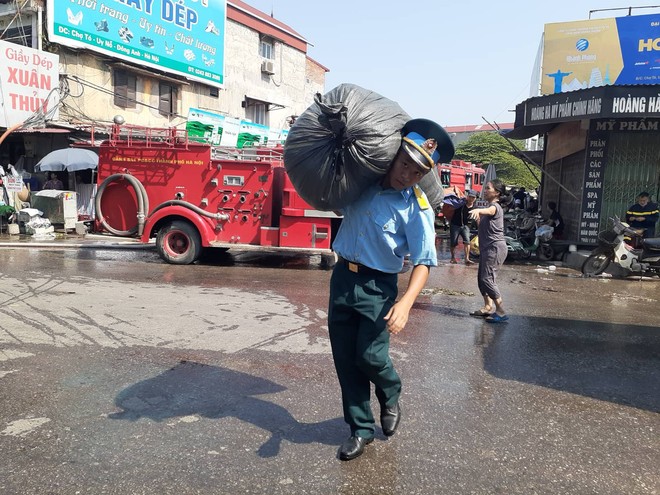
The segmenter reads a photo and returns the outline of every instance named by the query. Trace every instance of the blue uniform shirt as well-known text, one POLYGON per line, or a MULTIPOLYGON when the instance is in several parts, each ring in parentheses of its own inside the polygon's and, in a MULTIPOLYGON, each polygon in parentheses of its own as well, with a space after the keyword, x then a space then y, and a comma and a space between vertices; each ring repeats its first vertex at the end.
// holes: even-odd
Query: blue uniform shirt
POLYGON ((412 188, 400 191, 390 188, 384 189, 378 183, 365 191, 358 200, 342 210, 344 216, 338 233, 333 243, 333 250, 343 258, 386 273, 399 273, 403 266, 404 257, 408 254, 413 265, 437 266, 437 256, 435 245, 434 213, 432 208, 421 209, 412 188))

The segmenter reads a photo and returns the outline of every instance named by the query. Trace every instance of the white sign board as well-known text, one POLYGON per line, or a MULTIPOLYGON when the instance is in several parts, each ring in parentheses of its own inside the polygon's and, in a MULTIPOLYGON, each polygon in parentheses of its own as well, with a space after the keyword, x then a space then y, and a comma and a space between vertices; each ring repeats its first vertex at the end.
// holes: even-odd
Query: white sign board
POLYGON ((49 115, 50 120, 58 119, 59 94, 50 91, 59 87, 59 56, 51 53, 40 51, 20 45, 0 40, 0 100, 0 127, 10 127, 24 121, 38 111, 47 112, 54 109, 54 113, 49 115))
POLYGON ((24 186, 22 177, 18 177, 10 175, 8 175, 3 178, 5 189, 9 192, 21 192, 24 186))

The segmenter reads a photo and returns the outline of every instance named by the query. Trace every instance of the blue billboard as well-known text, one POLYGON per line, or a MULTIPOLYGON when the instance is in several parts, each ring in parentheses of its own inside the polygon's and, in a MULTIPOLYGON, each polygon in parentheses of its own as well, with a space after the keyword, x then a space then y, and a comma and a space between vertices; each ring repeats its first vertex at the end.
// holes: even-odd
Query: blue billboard
POLYGON ((94 0, 48 0, 48 32, 51 41, 75 48, 84 48, 141 65, 180 75, 212 86, 224 87, 224 45, 226 17, 226 0, 115 0, 111 3, 94 0))
POLYGON ((614 18, 546 24, 544 34, 542 85, 541 90, 542 94, 553 94, 602 86, 617 85, 660 84, 660 14, 614 18))

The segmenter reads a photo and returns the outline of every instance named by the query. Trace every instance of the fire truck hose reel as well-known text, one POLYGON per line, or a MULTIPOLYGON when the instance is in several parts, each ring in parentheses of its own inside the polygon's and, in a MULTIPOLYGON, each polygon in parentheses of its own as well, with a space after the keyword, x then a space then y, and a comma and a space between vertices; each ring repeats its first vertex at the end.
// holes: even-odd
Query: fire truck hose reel
POLYGON ((113 174, 104 180, 98 189, 95 200, 95 204, 96 214, 102 226, 109 232, 118 236, 132 236, 137 233, 140 237, 143 232, 146 219, 146 212, 149 208, 148 196, 146 190, 141 182, 136 178, 129 174, 113 174), (129 230, 119 230, 114 228, 109 225, 102 214, 101 201, 104 192, 109 183, 126 179, 134 189, 138 203, 137 222, 137 226, 129 230))

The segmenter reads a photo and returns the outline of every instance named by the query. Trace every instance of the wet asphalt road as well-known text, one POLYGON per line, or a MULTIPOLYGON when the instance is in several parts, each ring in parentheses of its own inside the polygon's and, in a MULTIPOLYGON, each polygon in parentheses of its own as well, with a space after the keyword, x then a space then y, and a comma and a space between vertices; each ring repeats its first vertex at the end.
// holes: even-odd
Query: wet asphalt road
POLYGON ((660 494, 660 281, 585 279, 563 266, 552 272, 533 265, 505 265, 499 279, 511 321, 497 326, 467 315, 481 304, 476 292, 476 268, 448 264, 446 251, 414 308, 406 330, 392 339, 392 356, 404 382, 402 425, 390 440, 380 433, 361 458, 345 463, 337 459, 337 447, 347 436, 325 326, 329 272, 319 269, 315 258, 244 253, 206 258, 202 264, 181 267, 163 264, 153 252, 90 250, 45 251, 24 249, 0 249, 0 494, 460 494, 660 494))

